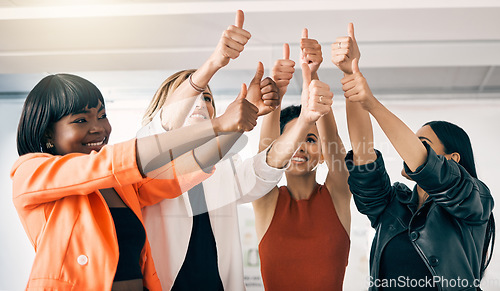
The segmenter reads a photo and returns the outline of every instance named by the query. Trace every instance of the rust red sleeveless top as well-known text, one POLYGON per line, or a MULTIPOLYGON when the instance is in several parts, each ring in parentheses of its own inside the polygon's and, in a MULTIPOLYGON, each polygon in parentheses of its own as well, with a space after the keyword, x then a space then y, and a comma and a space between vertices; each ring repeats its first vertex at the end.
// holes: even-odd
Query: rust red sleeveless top
POLYGON ((261 269, 264 286, 267 291, 284 290, 342 290, 343 281, 348 259, 350 240, 337 215, 332 199, 326 186, 318 185, 309 199, 305 200, 294 200, 285 186, 280 187, 278 199, 274 215, 269 227, 259 245, 259 252, 261 263, 261 269))

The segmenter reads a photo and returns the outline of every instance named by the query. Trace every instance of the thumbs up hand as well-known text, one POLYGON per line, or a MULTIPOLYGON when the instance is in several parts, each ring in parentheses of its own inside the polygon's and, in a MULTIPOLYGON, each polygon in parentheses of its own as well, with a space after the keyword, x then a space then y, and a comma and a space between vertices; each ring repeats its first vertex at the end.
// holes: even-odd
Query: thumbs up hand
POLYGON ((239 10, 236 12, 235 25, 230 25, 223 33, 215 50, 210 58, 212 64, 217 70, 225 66, 229 63, 230 59, 236 59, 240 55, 251 36, 249 32, 243 29, 244 17, 243 11, 239 10))
POLYGON ((332 44, 332 55, 331 59, 334 64, 341 70, 346 74, 352 74, 352 63, 355 58, 359 60, 360 56, 360 52, 354 34, 354 27, 352 23, 349 23, 348 28, 348 36, 341 37, 337 38, 335 43, 332 44))
POLYGON ((317 40, 308 38, 308 32, 307 28, 303 28, 302 37, 300 43, 301 52, 300 56, 301 60, 301 63, 306 63, 309 67, 312 75, 315 76, 323 60, 322 55, 321 46, 317 40))
POLYGON ((283 58, 276 61, 272 70, 271 76, 278 88, 279 92, 280 103, 285 94, 288 86, 292 78, 295 71, 294 66, 295 66, 295 62, 289 59, 290 54, 290 50, 289 46, 286 42, 283 46, 283 58))
POLYGON ((245 84, 243 84, 240 92, 236 99, 227 107, 225 112, 219 117, 213 119, 213 125, 215 133, 224 132, 239 132, 250 131, 254 128, 257 123, 257 117, 258 109, 251 103, 246 99, 247 95, 247 89, 245 84))
POLYGON ((328 113, 331 109, 333 94, 327 84, 318 80, 311 80, 311 72, 309 66, 302 62, 303 86, 301 100, 301 104, 302 106, 300 116, 305 122, 314 123, 322 116, 328 113))
POLYGON ((348 102, 359 102, 365 110, 370 111, 376 103, 377 101, 370 89, 366 80, 359 70, 358 63, 358 59, 354 59, 352 62, 352 68, 351 66, 352 75, 346 75, 341 81, 343 86, 342 88, 345 93, 344 95, 347 99, 348 102))
POLYGON ((258 108, 258 117, 269 113, 273 110, 280 105, 280 99, 278 93, 278 88, 275 82, 271 78, 267 77, 262 80, 264 72, 263 64, 259 62, 255 75, 251 82, 250 82, 246 99, 258 108))

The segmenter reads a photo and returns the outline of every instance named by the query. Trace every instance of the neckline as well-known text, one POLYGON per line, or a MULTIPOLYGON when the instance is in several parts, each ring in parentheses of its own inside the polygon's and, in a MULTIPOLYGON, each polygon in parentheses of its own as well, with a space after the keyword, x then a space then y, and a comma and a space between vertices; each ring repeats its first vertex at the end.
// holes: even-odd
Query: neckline
POLYGON ((300 199, 295 199, 292 194, 292 193, 288 187, 289 186, 285 186, 288 193, 287 194, 289 195, 290 199, 296 202, 306 202, 308 201, 314 196, 318 189, 321 185, 317 183, 313 189, 310 193, 309 197, 308 198, 300 199))

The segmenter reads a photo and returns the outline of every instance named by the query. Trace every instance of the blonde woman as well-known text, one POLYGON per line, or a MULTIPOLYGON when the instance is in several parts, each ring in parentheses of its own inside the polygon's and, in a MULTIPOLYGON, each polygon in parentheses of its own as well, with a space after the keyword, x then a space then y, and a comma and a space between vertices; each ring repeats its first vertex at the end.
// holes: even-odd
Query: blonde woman
MULTIPOLYGON (((212 177, 176 199, 165 200, 156 205, 146 207, 143 211, 146 227, 150 235, 152 253, 162 285, 165 290, 244 290, 242 255, 239 233, 237 210, 237 204, 251 201, 265 194, 277 184, 284 170, 270 167, 266 162, 265 152, 241 162, 236 156, 226 157, 224 161, 216 165, 212 177)), ((197 70, 183 70, 168 77, 158 90, 145 114, 143 122, 145 134, 152 134, 189 125, 195 125, 206 120, 216 120, 214 100, 208 82, 216 72, 227 64, 232 57, 236 59, 251 35, 243 29, 243 12, 237 11, 236 25, 230 26, 223 34, 215 51, 207 61, 197 70)), ((269 77, 262 80, 263 68, 260 63, 255 77, 249 84, 247 98, 235 102, 254 104, 259 116, 269 112, 279 105, 276 86, 269 77)), ((229 139, 241 143, 245 138, 239 131, 221 136, 217 139, 229 139)), ((226 112, 233 106, 234 102, 226 108, 226 112)), ((220 158, 217 154, 214 159, 220 158)))

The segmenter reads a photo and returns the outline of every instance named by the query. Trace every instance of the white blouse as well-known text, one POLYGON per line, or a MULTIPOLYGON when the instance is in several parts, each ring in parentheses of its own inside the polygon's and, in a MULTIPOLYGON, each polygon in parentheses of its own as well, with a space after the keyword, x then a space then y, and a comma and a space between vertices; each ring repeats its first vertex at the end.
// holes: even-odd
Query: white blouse
MULTIPOLYGON (((265 195, 275 187, 281 178, 285 169, 277 169, 270 166, 266 163, 266 149, 260 153, 242 162, 238 155, 231 156, 218 163, 212 176, 202 183, 212 228, 216 243, 219 272, 225 290, 245 290, 244 281, 242 253, 238 223, 237 204, 251 202, 265 195)), ((151 247, 156 269, 162 285, 163 290, 170 290, 183 263, 186 255, 192 229, 193 215, 187 191, 177 198, 164 200, 156 205, 148 206, 143 209, 143 217, 151 247)), ((160 118, 160 114, 156 114, 152 121, 141 130, 138 135, 149 135, 164 132, 160 118)))

